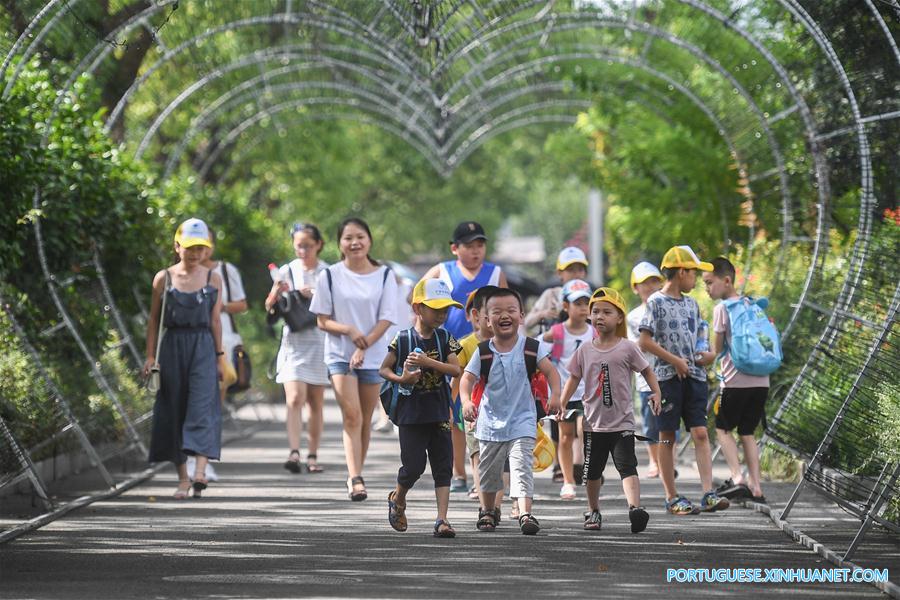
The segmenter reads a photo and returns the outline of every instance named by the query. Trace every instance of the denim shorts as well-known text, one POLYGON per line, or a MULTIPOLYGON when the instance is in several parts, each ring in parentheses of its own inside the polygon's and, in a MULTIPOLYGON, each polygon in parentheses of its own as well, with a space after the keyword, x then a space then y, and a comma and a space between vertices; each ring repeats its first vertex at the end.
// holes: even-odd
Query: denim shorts
POLYGON ((648 391, 640 391, 639 393, 641 405, 641 412, 643 420, 643 432, 644 436, 654 439, 658 439, 658 433, 659 433, 656 422, 656 415, 653 415, 649 399, 652 392, 648 391))
POLYGON ((336 375, 350 375, 357 378, 360 384, 380 384, 384 381, 377 369, 351 369, 348 362, 336 362, 334 363, 328 363, 327 366, 329 377, 336 375))
POLYGON ((661 413, 655 418, 657 431, 678 431, 682 420, 687 430, 693 427, 706 426, 707 422, 707 402, 708 386, 706 381, 700 381, 689 377, 682 379, 676 377, 658 382, 662 393, 662 402, 661 413))

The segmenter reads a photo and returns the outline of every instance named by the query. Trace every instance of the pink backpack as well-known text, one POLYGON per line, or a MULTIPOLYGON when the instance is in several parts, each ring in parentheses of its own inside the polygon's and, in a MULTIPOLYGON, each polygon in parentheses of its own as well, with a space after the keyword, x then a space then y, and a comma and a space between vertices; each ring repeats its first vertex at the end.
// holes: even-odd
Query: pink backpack
MULTIPOLYGON (((551 326, 550 331, 552 336, 553 344, 550 357, 551 357, 551 361, 557 364, 561 361, 564 350, 565 326, 562 321, 551 326)), ((592 332, 592 337, 595 338, 598 336, 596 329, 589 325, 592 332)))

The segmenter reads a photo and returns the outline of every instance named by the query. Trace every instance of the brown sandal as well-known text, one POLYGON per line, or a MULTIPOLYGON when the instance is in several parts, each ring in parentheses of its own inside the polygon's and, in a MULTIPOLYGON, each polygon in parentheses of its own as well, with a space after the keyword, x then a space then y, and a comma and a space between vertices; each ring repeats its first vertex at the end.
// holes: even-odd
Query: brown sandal
POLYGON ((405 513, 406 504, 401 505, 394 500, 396 491, 394 490, 389 493, 388 500, 388 506, 389 510, 388 515, 390 525, 395 531, 402 532, 406 532, 408 525, 405 513))

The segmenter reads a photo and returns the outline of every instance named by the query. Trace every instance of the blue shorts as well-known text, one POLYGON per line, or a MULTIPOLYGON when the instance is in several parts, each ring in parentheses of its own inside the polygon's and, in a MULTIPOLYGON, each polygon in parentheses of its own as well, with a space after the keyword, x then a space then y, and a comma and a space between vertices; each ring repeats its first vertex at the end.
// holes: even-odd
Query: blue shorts
POLYGON ((659 385, 662 395, 662 406, 660 414, 655 417, 656 429, 660 431, 678 431, 682 420, 687 430, 693 427, 707 426, 707 418, 708 384, 704 381, 700 381, 689 377, 684 379, 675 377, 664 381, 660 381, 659 385))
POLYGON ((644 436, 654 439, 658 439, 658 434, 659 432, 656 423, 656 417, 652 412, 650 404, 648 400, 652 392, 648 391, 639 391, 641 406, 641 413, 643 421, 643 425, 642 428, 644 436))
POLYGON ((377 369, 351 369, 348 362, 336 362, 334 363, 328 363, 327 366, 329 377, 336 375, 350 375, 357 378, 360 384, 380 384, 384 381, 377 369))

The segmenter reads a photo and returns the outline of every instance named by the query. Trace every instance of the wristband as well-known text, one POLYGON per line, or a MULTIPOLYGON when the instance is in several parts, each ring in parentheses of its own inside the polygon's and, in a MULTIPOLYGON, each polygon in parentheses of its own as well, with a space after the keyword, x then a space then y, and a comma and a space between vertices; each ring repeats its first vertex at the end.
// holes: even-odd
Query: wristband
POLYGON ((216 351, 216 356, 223 356, 225 354, 224 351, 218 351, 217 353, 216 351))

